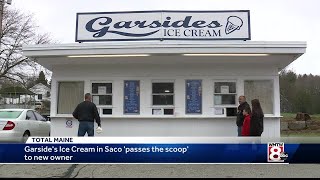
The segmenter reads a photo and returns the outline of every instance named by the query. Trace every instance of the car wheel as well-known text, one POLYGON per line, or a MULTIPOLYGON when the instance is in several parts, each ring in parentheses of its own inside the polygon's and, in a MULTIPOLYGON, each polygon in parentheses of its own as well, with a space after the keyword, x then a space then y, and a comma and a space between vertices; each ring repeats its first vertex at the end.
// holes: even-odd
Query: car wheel
POLYGON ((23 134, 22 141, 25 142, 26 142, 29 137, 30 137, 30 133, 27 131, 23 134))

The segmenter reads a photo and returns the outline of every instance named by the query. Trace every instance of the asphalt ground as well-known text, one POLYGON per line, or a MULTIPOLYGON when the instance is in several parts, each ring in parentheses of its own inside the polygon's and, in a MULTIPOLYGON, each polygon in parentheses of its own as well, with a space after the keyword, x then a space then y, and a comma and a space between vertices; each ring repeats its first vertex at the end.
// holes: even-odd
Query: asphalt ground
POLYGON ((320 164, 8 164, 5 165, 0 165, 0 177, 3 178, 7 177, 10 178, 136 178, 157 178, 161 177, 166 178, 245 178, 320 178, 320 164))

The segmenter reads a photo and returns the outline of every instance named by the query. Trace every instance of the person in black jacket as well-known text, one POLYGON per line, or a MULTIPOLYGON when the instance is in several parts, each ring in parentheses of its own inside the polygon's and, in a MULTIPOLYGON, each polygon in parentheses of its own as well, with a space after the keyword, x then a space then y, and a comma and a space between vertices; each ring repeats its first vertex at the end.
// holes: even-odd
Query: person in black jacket
POLYGON ((84 101, 79 104, 78 104, 73 113, 73 117, 79 121, 78 136, 84 136, 87 132, 88 136, 94 136, 94 119, 100 128, 101 126, 101 122, 100 118, 96 105, 92 102, 91 101, 92 98, 90 93, 86 93, 85 96, 85 101, 84 101))
POLYGON ((243 112, 244 109, 248 107, 250 108, 250 105, 246 102, 246 98, 243 94, 242 96, 239 96, 239 104, 237 113, 237 117, 236 124, 238 128, 238 136, 241 136, 242 127, 244 119, 243 112))
POLYGON ((264 114, 261 107, 260 103, 258 99, 254 99, 251 101, 252 109, 251 119, 250 132, 250 136, 261 136, 262 133, 264 129, 263 124, 264 114))

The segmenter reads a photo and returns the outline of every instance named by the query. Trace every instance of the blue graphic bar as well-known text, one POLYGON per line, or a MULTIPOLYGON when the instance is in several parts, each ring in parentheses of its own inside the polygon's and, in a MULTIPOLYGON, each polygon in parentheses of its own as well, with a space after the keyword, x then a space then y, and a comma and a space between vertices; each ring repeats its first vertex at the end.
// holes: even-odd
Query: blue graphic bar
POLYGON ((284 152, 273 152, 278 148, 276 143, 274 148, 269 144, 0 144, 0 162, 3 163, 275 163, 279 162, 286 163, 320 163, 320 144, 287 144, 282 148, 284 152), (282 160, 277 161, 277 158, 282 160))

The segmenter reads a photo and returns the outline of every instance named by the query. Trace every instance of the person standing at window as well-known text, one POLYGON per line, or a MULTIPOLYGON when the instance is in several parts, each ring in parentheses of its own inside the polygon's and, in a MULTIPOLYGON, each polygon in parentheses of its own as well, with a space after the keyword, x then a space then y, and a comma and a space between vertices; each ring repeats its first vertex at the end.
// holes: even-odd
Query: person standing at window
POLYGON ((237 117, 236 124, 238 128, 238 136, 241 136, 242 128, 244 120, 243 110, 247 107, 251 108, 250 107, 250 106, 246 101, 246 97, 242 95, 243 96, 239 96, 239 104, 237 113, 237 117))
POLYGON ((97 125, 98 123, 98 128, 101 129, 101 122, 100 118, 96 105, 93 103, 91 101, 92 98, 90 93, 86 93, 85 96, 85 101, 84 101, 79 104, 78 104, 73 113, 73 117, 79 121, 78 136, 84 136, 87 132, 88 136, 94 136, 94 120, 96 120, 97 125))
POLYGON ((263 125, 264 114, 261 107, 260 103, 258 99, 253 99, 251 102, 252 107, 251 122, 250 135, 253 136, 261 136, 262 133, 264 128, 263 125))
POLYGON ((243 123, 242 129, 241 136, 250 136, 251 122, 251 110, 249 106, 247 106, 243 111, 244 120, 243 123))

